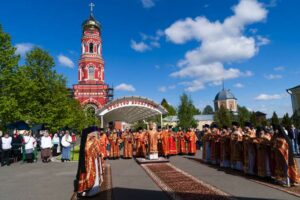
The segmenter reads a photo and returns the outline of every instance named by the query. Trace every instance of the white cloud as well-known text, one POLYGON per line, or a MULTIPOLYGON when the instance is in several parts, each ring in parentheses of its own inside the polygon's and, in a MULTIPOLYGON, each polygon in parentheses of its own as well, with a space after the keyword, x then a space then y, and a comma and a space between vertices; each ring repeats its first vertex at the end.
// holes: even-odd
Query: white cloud
POLYGON ((284 71, 285 69, 285 67, 283 66, 277 66, 279 67, 275 67, 274 70, 277 71, 284 71))
POLYGON ((166 92, 167 91, 167 87, 166 86, 162 86, 157 89, 161 92, 166 92))
POLYGON ((131 40, 131 48, 138 52, 144 52, 148 50, 150 50, 150 48, 146 43, 142 42, 137 42, 133 40, 131 40))
POLYGON ((269 75, 265 75, 265 78, 269 80, 280 79, 282 78, 282 75, 276 74, 267 74, 269 75))
POLYGON ((267 39, 262 37, 248 36, 244 35, 243 32, 247 25, 265 20, 268 12, 265 8, 264 5, 255 0, 241 0, 233 9, 234 15, 226 18, 223 22, 217 21, 212 22, 205 17, 187 18, 183 20, 179 20, 174 23, 165 30, 165 34, 168 40, 176 44, 183 44, 191 40, 195 40, 199 42, 199 46, 196 48, 186 52, 184 59, 180 60, 177 65, 181 68, 177 71, 172 73, 171 76, 184 78, 189 77, 194 78, 187 89, 189 91, 195 91, 204 88, 206 83, 209 83, 219 81, 223 79, 230 79, 237 78, 241 76, 251 76, 254 74, 249 71, 243 72, 236 68, 225 69, 224 64, 236 62, 252 58, 259 50, 260 46, 267 43, 267 39))
POLYGON ((155 4, 154 0, 141 0, 141 2, 144 8, 150 8, 155 6, 155 4))
POLYGON ((240 83, 236 83, 235 85, 234 83, 234 87, 239 88, 244 88, 244 85, 240 83))
POLYGON ((257 35, 257 46, 262 46, 266 45, 270 43, 270 40, 267 38, 259 35, 258 37, 257 35))
POLYGON ((69 68, 73 68, 74 66, 74 62, 68 57, 61 54, 58 56, 59 65, 60 64, 62 66, 68 67, 69 68))
POLYGON ((250 32, 253 34, 256 34, 258 31, 258 29, 254 28, 250 28, 249 31, 250 32))
POLYGON ((23 56, 28 52, 33 49, 35 45, 31 43, 19 43, 14 46, 18 49, 16 49, 16 54, 23 56))
POLYGON ((176 88, 176 85, 172 85, 168 86, 162 86, 158 88, 158 91, 163 92, 167 92, 168 90, 172 90, 176 88))
POLYGON ((154 36, 152 35, 148 35, 144 33, 140 33, 141 38, 141 42, 136 42, 135 40, 131 40, 131 48, 135 50, 136 51, 140 52, 144 52, 148 50, 151 50, 155 48, 160 48, 160 40, 164 33, 162 30, 157 30, 154 36))
POLYGON ((267 5, 267 7, 276 7, 277 5, 277 0, 270 0, 270 1, 267 5))
POLYGON ((124 83, 123 83, 119 84, 119 85, 115 87, 115 90, 119 91, 123 91, 134 92, 136 90, 133 86, 133 85, 128 84, 124 83))
POLYGON ((277 94, 269 95, 271 94, 262 94, 258 95, 256 98, 255 96, 255 100, 264 100, 262 101, 270 100, 274 100, 281 99, 282 97, 281 95, 277 94))

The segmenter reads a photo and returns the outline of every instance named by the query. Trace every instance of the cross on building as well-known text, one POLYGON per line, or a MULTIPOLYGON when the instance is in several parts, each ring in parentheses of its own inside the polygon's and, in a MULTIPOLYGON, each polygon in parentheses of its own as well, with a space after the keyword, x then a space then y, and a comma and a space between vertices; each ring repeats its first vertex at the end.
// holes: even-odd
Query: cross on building
POLYGON ((93 13, 93 7, 96 7, 94 6, 96 5, 91 2, 89 5, 91 9, 91 13, 93 13))

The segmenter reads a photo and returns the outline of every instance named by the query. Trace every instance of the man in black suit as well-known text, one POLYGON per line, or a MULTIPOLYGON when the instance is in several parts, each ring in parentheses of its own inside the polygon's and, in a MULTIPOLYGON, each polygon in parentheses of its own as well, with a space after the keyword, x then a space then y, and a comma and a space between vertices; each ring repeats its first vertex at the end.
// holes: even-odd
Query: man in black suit
POLYGON ((293 124, 292 124, 290 129, 288 133, 288 135, 291 140, 293 147, 294 154, 298 154, 300 153, 299 150, 298 142, 299 134, 298 130, 297 130, 293 124))

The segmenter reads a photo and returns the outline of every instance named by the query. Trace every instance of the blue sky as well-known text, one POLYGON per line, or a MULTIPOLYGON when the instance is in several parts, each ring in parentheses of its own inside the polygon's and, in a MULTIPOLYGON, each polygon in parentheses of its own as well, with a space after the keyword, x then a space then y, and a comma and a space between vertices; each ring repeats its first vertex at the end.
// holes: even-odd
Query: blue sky
MULTIPOLYGON (((105 61, 105 81, 116 88, 115 97, 134 95, 144 96, 159 102, 165 97, 172 105, 178 105, 180 96, 184 91, 191 95, 196 106, 201 109, 208 104, 213 105, 213 100, 217 92, 222 88, 220 80, 225 79, 225 87, 231 90, 238 99, 238 103, 252 110, 258 110, 271 114, 275 109, 281 117, 286 112, 291 113, 291 102, 286 89, 300 84, 299 78, 300 22, 299 11, 300 1, 294 0, 287 1, 279 0, 229 0, 223 1, 214 0, 93 0, 95 17, 102 23, 103 56, 105 61)), ((80 54, 81 24, 89 15, 89 0, 12 0, 0 2, 0 23, 6 32, 11 33, 13 44, 18 47, 18 53, 23 55, 34 46, 39 46, 47 50, 55 58, 57 71, 67 77, 69 86, 77 82, 77 65, 80 54)))

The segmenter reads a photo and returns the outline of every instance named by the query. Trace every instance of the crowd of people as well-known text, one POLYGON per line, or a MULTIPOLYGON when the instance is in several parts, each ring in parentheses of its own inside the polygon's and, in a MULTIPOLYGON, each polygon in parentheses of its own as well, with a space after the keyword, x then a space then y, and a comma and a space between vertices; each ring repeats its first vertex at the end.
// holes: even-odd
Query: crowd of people
POLYGON ((258 176, 264 178, 272 179, 285 186, 296 185, 300 184, 300 180, 297 161, 295 159, 295 155, 299 153, 299 149, 297 144, 298 132, 293 125, 292 127, 285 129, 283 126, 261 127, 254 129, 250 122, 245 122, 243 130, 238 122, 233 122, 231 128, 225 126, 220 128, 216 124, 210 125, 204 125, 203 129, 202 140, 203 147, 202 156, 204 162, 219 166, 225 168, 230 168, 241 171, 249 175, 258 176))
POLYGON ((61 154, 61 162, 70 161, 71 147, 75 145, 77 139, 75 134, 68 131, 60 131, 52 135, 46 130, 42 131, 40 135, 32 135, 32 131, 23 131, 22 135, 19 130, 14 130, 13 134, 11 137, 7 131, 4 135, 0 135, 0 148, 1 156, 0 158, 1 162, 1 166, 8 166, 12 163, 15 163, 21 160, 25 162, 32 163, 38 159, 38 151, 41 150, 41 158, 42 162, 47 163, 51 161, 51 156, 55 157, 61 154))
POLYGON ((110 130, 104 131, 103 128, 100 132, 100 137, 101 147, 104 159, 106 158, 113 159, 118 159, 122 157, 124 159, 130 159, 136 157, 146 158, 147 154, 151 151, 151 145, 155 147, 159 156, 167 157, 180 154, 182 155, 187 154, 195 155, 196 151, 196 141, 198 140, 194 129, 189 129, 185 132, 180 129, 177 132, 171 127, 165 128, 158 127, 155 131, 151 126, 148 130, 140 128, 136 131, 127 128, 125 131, 110 130), (156 139, 152 139, 151 133, 154 133, 156 139))
MULTIPOLYGON (((101 159, 118 159, 147 158, 154 153, 165 158, 176 155, 195 155, 197 149, 202 148, 202 158, 204 162, 244 172, 246 174, 275 180, 279 183, 287 186, 300 184, 300 180, 297 161, 294 156, 299 154, 299 132, 293 125, 286 129, 282 126, 262 127, 254 128, 250 122, 245 123, 243 129, 238 122, 233 122, 231 128, 225 126, 219 127, 215 124, 203 126, 203 130, 199 131, 191 128, 185 131, 180 128, 175 129, 170 126, 162 129, 159 125, 155 130, 152 125, 147 129, 140 128, 136 131, 127 128, 123 131, 112 129, 97 129, 97 142, 99 150, 101 153, 101 159)), ((52 136, 48 131, 44 131, 42 136, 38 138, 32 135, 30 131, 26 131, 22 134, 15 130, 12 137, 7 133, 0 137, 1 163, 2 166, 7 165, 22 160, 32 163, 37 159, 37 149, 40 148, 42 161, 46 163, 51 161, 51 157, 61 155, 61 162, 70 161, 71 149, 76 142, 76 135, 67 131, 61 131, 56 133, 52 136)))

